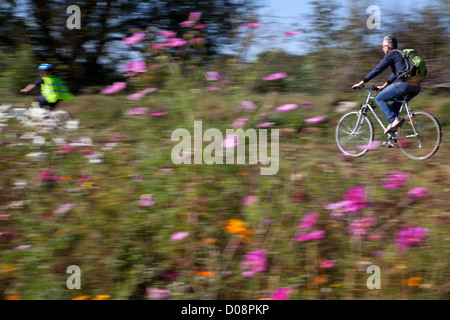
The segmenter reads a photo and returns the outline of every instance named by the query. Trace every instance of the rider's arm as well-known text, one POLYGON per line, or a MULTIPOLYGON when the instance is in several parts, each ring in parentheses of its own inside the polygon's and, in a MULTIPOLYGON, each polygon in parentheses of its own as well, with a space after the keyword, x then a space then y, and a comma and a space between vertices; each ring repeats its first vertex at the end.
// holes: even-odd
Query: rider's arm
POLYGON ((35 87, 37 86, 33 83, 32 83, 28 85, 23 89, 22 88, 21 92, 27 92, 31 90, 35 87))
POLYGON ((393 63, 392 56, 391 52, 390 52, 384 56, 384 57, 376 67, 368 74, 366 76, 363 81, 366 82, 370 81, 371 80, 380 74, 393 63))

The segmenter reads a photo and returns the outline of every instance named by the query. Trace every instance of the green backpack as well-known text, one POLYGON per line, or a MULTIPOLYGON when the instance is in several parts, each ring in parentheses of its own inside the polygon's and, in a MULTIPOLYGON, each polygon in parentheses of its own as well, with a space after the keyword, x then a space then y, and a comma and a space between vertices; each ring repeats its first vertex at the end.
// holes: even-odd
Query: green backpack
POLYGON ((420 55, 417 50, 413 49, 404 49, 403 51, 397 50, 402 56, 405 62, 406 67, 404 71, 402 69, 400 79, 404 79, 413 78, 422 81, 425 77, 427 73, 427 69, 426 64, 424 60, 420 55))

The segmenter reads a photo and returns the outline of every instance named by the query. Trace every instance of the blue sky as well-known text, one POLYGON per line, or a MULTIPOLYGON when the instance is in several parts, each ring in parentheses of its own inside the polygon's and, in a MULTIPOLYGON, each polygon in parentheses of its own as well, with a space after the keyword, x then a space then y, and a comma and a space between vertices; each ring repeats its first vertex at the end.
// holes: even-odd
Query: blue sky
MULTIPOLYGON (((263 7, 260 12, 263 18, 262 22, 267 23, 261 31, 269 32, 273 34, 280 34, 284 31, 289 30, 301 30, 307 26, 307 22, 312 12, 311 0, 262 0, 257 3, 263 7)), ((415 9, 429 5, 433 5, 443 0, 359 0, 359 4, 364 5, 376 5, 380 7, 381 15, 381 19, 383 22, 383 12, 396 10, 400 13, 413 15, 415 9)), ((306 39, 306 34, 289 37, 282 37, 277 40, 264 41, 258 42, 257 46, 252 47, 250 54, 251 56, 271 48, 280 48, 291 53, 298 54, 304 54, 306 49, 303 48, 302 44, 306 39)), ((345 17, 345 12, 351 4, 355 3, 354 0, 338 1, 344 8, 340 11, 345 17)))

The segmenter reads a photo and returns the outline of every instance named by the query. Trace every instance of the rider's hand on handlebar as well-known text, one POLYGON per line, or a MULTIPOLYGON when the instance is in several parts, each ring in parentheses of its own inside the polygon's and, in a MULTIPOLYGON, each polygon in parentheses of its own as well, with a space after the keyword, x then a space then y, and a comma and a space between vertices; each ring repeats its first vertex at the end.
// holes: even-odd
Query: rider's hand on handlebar
POLYGON ((360 81, 360 82, 352 86, 353 91, 354 90, 358 89, 362 89, 364 86, 364 81, 360 81))

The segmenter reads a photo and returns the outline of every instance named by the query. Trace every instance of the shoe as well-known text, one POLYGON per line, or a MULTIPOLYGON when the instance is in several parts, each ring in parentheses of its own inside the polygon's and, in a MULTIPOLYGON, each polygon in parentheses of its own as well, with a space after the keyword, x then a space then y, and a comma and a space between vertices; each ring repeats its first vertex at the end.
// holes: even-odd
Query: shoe
POLYGON ((389 141, 385 141, 381 144, 383 145, 387 148, 393 148, 398 147, 398 145, 396 141, 388 140, 389 141))
POLYGON ((404 122, 400 120, 396 117, 393 122, 388 125, 385 130, 384 133, 387 134, 387 133, 396 131, 396 129, 404 122))

